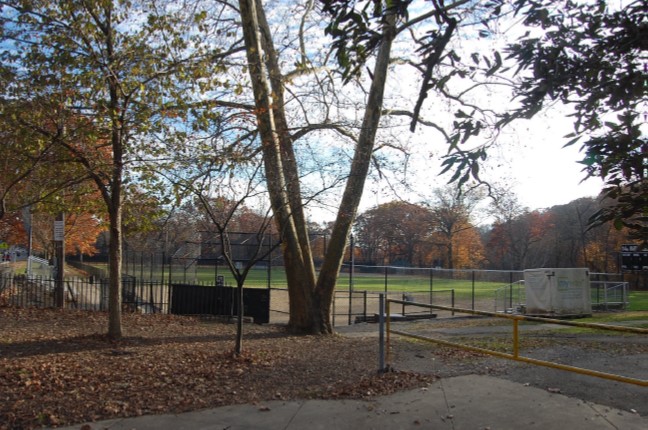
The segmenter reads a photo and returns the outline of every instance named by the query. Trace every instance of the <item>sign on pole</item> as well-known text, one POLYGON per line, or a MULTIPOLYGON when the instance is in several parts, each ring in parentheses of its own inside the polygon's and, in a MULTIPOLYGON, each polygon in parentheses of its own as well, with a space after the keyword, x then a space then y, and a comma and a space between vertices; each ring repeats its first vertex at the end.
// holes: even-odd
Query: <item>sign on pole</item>
POLYGON ((65 222, 63 221, 57 220, 55 221, 54 222, 54 241, 64 241, 64 228, 65 222))

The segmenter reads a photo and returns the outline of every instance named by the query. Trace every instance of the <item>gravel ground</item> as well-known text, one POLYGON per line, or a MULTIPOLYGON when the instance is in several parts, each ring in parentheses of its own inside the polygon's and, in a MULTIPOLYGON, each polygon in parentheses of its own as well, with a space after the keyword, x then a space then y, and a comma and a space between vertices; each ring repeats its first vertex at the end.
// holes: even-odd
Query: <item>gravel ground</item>
MULTIPOLYGON (((468 374, 486 374, 581 399, 648 416, 648 388, 547 367, 529 364, 393 335, 391 344, 392 366, 396 370, 432 374, 443 378, 468 374)), ((521 327, 520 355, 639 379, 648 380, 648 335, 613 334, 609 332, 582 332, 546 324, 521 327)), ((489 348, 510 353, 512 343, 511 324, 484 318, 459 318, 453 321, 446 319, 394 323, 393 328, 422 335, 489 348)), ((345 335, 355 337, 377 336, 378 330, 377 324, 362 324, 337 329, 345 335)))

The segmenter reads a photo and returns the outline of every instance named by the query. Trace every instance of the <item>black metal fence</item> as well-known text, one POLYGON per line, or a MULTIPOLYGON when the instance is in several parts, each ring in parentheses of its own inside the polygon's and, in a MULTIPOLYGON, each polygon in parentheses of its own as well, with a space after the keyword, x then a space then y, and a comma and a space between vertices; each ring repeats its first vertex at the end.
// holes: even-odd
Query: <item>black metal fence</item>
MULTIPOLYGON (((361 321, 371 321, 376 317, 379 306, 379 292, 385 293, 389 298, 404 301, 485 310, 497 310, 497 294, 489 294, 494 285, 502 285, 502 309, 508 308, 513 301, 517 302, 507 281, 519 279, 516 273, 508 272, 454 271, 399 269, 374 268, 374 273, 355 274, 355 279, 350 284, 349 290, 339 289, 335 292, 332 311, 332 321, 334 325, 346 325, 361 321), (373 286, 373 290, 360 289, 363 284, 373 286), (375 288, 376 285, 384 285, 385 291, 375 288)), ((131 276, 124 276, 122 280, 122 309, 130 312, 234 316, 238 314, 239 306, 235 288, 223 284, 169 283, 158 281, 143 281, 131 276)), ((62 290, 66 308, 73 309, 108 311, 108 280, 98 272, 88 278, 65 279, 62 289, 53 279, 8 273, 0 274, 0 306, 41 307, 55 307, 57 295, 62 290)), ((244 315, 252 317, 258 323, 281 323, 289 321, 289 302, 287 288, 244 288, 244 315)), ((404 306, 402 310, 393 310, 407 317, 429 317, 429 309, 404 306)), ((622 276, 611 274, 591 274, 592 285, 611 281, 622 276)), ((606 293, 604 306, 608 307, 610 296, 606 293)), ((624 295, 623 304, 628 299, 624 295)), ((345 284, 341 278, 339 284, 345 284)))
MULTIPOLYGON (((239 303, 236 288, 223 285, 173 284, 151 281, 142 281, 130 276, 124 276, 121 283, 122 293, 122 310, 128 312, 151 313, 166 313, 186 315, 214 315, 232 317, 238 315, 239 303)), ((88 278, 67 278, 62 285, 50 278, 34 277, 3 272, 0 276, 0 306, 34 307, 39 308, 57 307, 57 297, 62 293, 65 307, 71 309, 102 311, 108 311, 108 300, 109 282, 107 278, 97 279, 92 276, 88 278)), ((269 289, 243 288, 244 316, 251 317, 255 323, 269 323, 270 293, 269 289)))

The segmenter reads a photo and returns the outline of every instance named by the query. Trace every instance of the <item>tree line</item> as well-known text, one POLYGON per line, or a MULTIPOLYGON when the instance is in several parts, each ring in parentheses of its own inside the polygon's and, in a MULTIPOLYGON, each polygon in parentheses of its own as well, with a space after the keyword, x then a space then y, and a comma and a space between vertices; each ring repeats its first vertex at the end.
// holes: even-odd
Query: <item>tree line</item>
MULTIPOLYGON (((353 226, 354 264, 375 266, 428 267, 456 269, 520 270, 543 267, 586 267, 595 272, 615 273, 619 271, 619 253, 622 245, 630 241, 628 230, 617 230, 611 222, 592 227, 587 221, 600 209, 600 198, 584 197, 565 204, 543 209, 530 209, 521 204, 513 193, 503 192, 496 199, 475 191, 461 191, 452 185, 435 189, 429 201, 416 203, 399 200, 384 203, 360 212, 353 226)), ((127 234, 125 239, 131 251, 144 254, 164 254, 169 257, 188 244, 198 246, 201 252, 196 257, 208 264, 224 264, 218 230, 198 202, 187 203, 157 221, 151 229, 127 234)), ((211 204, 223 208, 236 208, 228 218, 229 240, 234 248, 231 254, 235 260, 254 262, 257 253, 254 248, 259 245, 267 249, 277 244, 281 237, 274 227, 259 231, 259 226, 267 221, 264 212, 220 198, 211 204)), ((332 223, 311 221, 309 225, 315 265, 320 266, 326 253, 332 223)), ((106 258, 107 252, 105 234, 101 234, 95 244, 106 258)), ((276 249, 272 254, 273 264, 284 265, 281 253, 276 249)), ((345 263, 349 262, 352 249, 348 248, 344 258, 345 263)))
POLYGON ((477 211, 450 189, 446 189, 446 199, 440 199, 433 203, 416 204, 400 201, 395 201, 379 205, 360 214, 355 229, 355 264, 415 267, 435 267, 447 269, 472 269, 517 270, 546 267, 586 267, 595 272, 619 272, 619 253, 622 245, 629 240, 627 231, 615 229, 611 222, 590 228, 587 220, 600 209, 598 198, 581 198, 566 204, 540 210, 531 210, 511 201, 505 208, 502 201, 490 201, 487 208, 477 211), (490 222, 483 225, 485 214, 490 222))

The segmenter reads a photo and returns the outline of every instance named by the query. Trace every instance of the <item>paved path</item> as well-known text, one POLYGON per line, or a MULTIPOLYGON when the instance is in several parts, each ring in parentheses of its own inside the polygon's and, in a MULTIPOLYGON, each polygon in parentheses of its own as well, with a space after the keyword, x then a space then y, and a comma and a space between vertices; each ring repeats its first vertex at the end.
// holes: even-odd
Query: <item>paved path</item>
MULTIPOLYGON (((190 430, 248 430, 252 429, 283 430, 316 430, 323 429, 358 430, 373 429, 378 430, 419 429, 478 430, 559 429, 582 430, 648 430, 648 419, 633 413, 595 404, 521 384, 487 376, 468 375, 438 380, 428 388, 413 390, 376 398, 370 401, 344 400, 271 401, 253 405, 229 406, 175 415, 155 415, 90 423, 83 429, 138 430, 190 430)), ((82 429, 81 424, 67 429, 82 429)))

